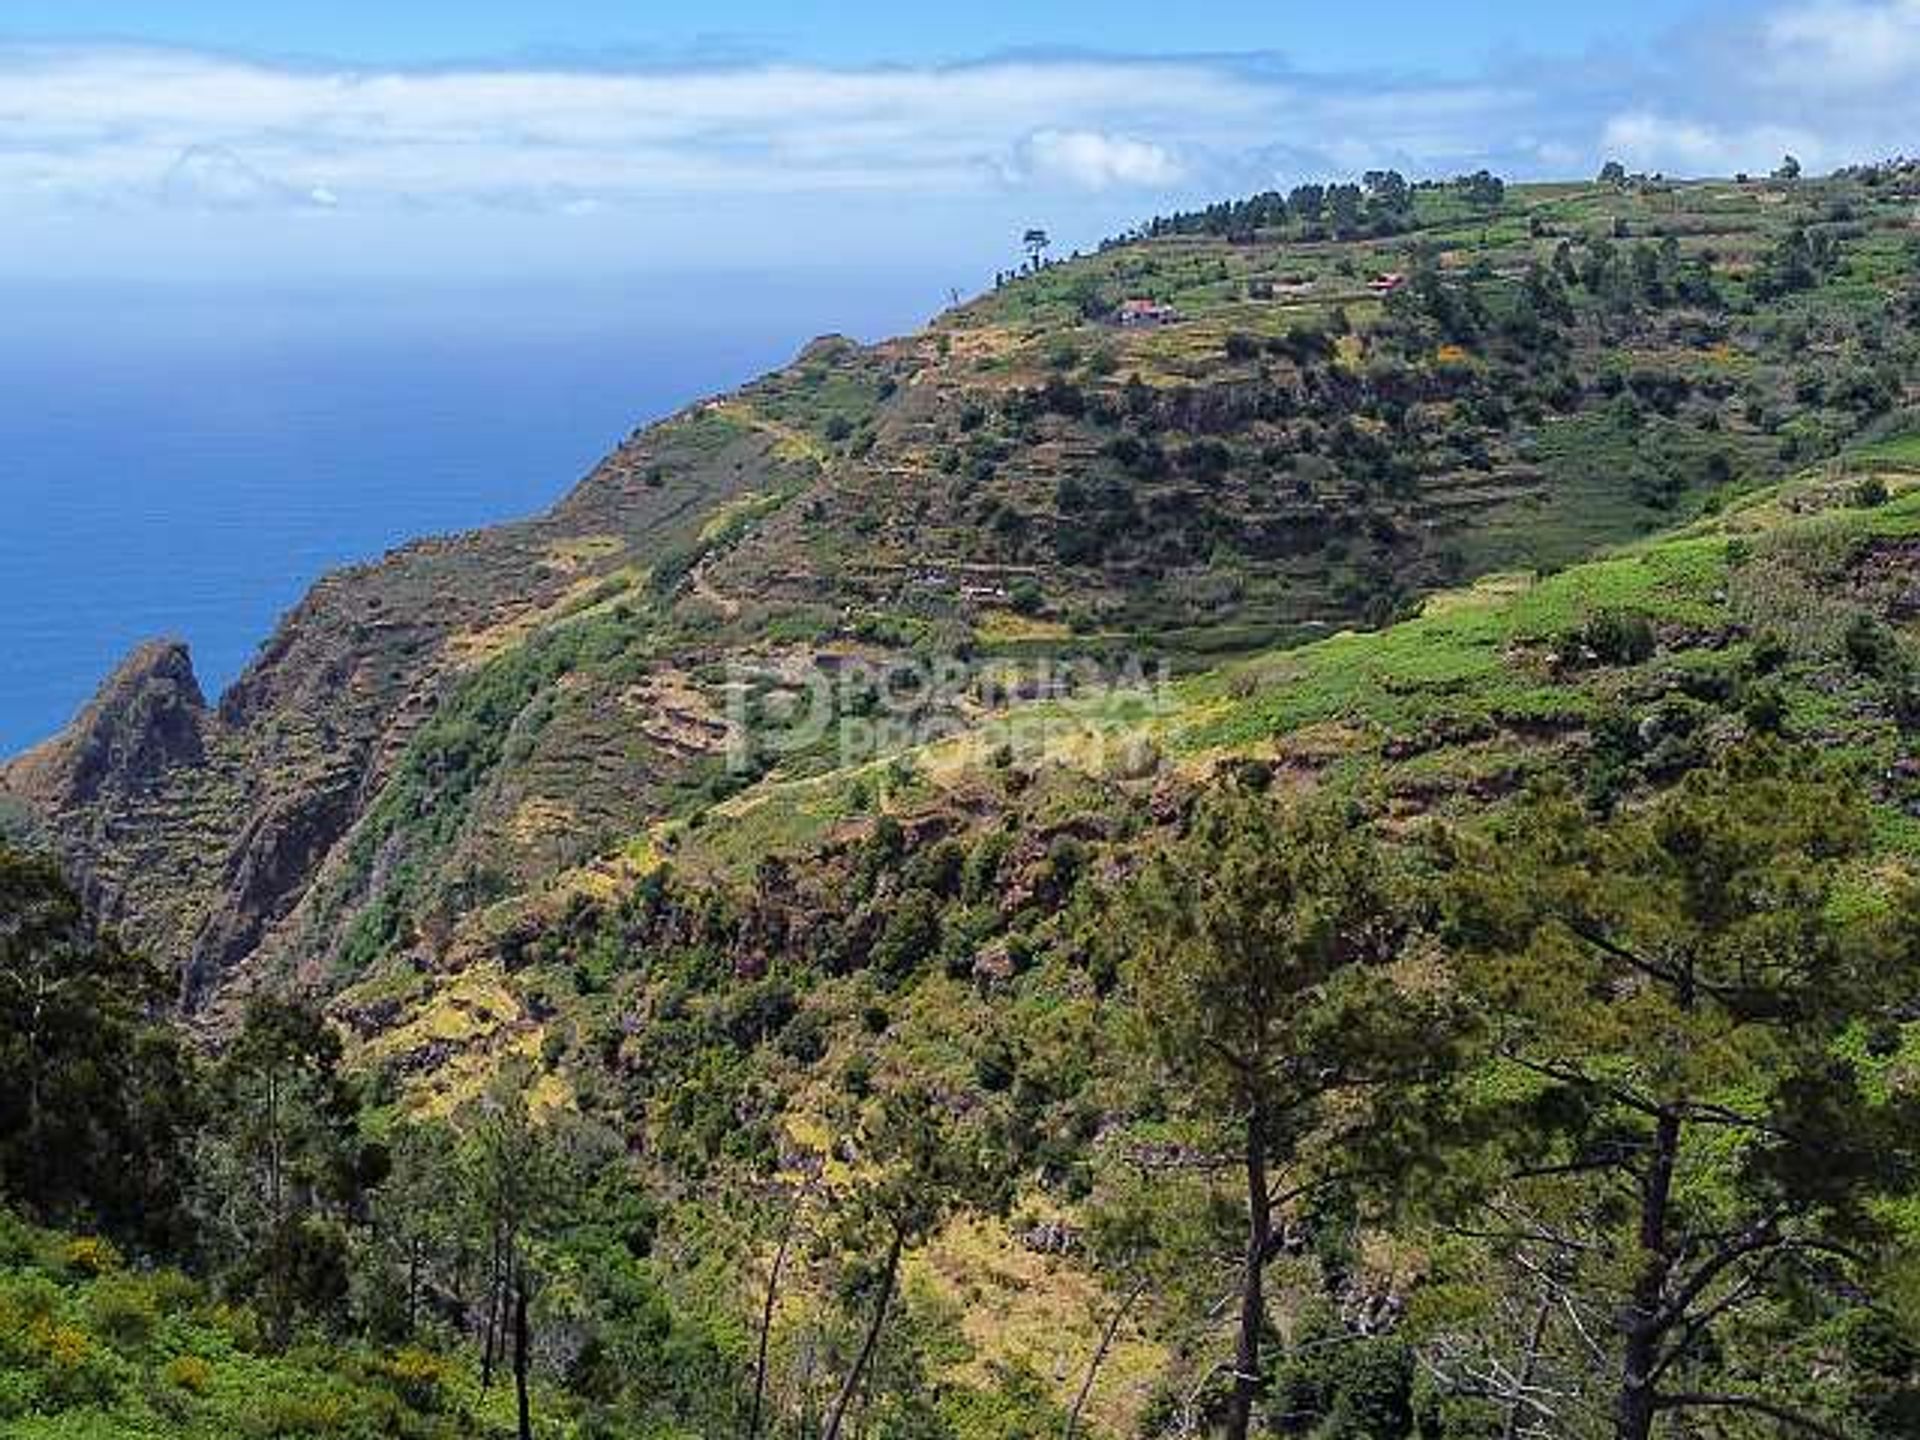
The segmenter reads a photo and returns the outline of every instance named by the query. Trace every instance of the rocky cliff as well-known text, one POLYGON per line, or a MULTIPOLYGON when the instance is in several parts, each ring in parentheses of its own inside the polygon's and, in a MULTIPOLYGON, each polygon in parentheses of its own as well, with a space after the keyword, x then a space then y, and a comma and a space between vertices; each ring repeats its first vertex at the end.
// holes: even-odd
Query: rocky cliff
POLYGON ((195 1003, 263 952, 326 953, 325 942, 295 941, 287 926, 306 893, 385 787, 417 732, 436 713, 445 693, 562 612, 593 602, 600 587, 621 588, 662 551, 686 540, 765 458, 764 446, 710 455, 657 438, 616 452, 549 517, 484 532, 423 542, 322 580, 284 622, 215 708, 204 699, 185 645, 161 640, 139 647, 59 737, 0 767, 0 792, 39 820, 104 918, 180 968, 184 996, 195 1003))

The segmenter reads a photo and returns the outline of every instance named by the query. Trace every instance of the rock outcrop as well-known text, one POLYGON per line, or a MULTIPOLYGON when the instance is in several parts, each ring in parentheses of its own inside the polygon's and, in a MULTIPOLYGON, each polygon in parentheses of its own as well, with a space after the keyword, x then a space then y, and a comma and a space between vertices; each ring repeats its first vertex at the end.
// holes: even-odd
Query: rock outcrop
POLYGON ((208 711, 187 647, 179 641, 162 639, 145 643, 127 657, 63 733, 0 769, 0 787, 40 809, 58 813, 93 805, 108 797, 150 794, 173 767, 203 765, 208 711))

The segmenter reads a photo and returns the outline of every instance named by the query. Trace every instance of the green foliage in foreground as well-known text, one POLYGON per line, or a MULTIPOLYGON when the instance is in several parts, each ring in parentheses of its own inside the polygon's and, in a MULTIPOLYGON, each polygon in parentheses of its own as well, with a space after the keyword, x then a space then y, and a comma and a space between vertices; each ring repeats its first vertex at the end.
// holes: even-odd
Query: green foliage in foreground
POLYGON ((1457 897, 1449 944, 1485 1026, 1486 1086, 1493 1095, 1494 1191, 1470 1226, 1497 1239, 1474 1270, 1483 1294, 1555 1307, 1512 1360, 1536 1385, 1507 1397, 1515 1415, 1592 1423, 1643 1440, 1661 1417, 1723 1412, 1840 1434, 1895 1434, 1920 1419, 1920 1387, 1910 1344, 1879 1361, 1848 1337, 1903 1333, 1896 1272, 1913 1240, 1895 1216, 1920 1179, 1920 1099, 1880 1082, 1884 1062, 1902 1049, 1901 1018, 1920 985, 1920 893, 1908 883, 1865 912, 1843 903, 1841 887, 1870 844, 1867 805, 1805 754, 1761 744, 1692 774, 1653 803, 1600 824, 1565 794, 1536 797, 1483 845, 1469 842, 1448 858, 1457 897), (1618 1338, 1608 1361, 1567 1348, 1569 1321, 1618 1338), (1810 1356, 1823 1345, 1844 1356, 1818 1381, 1810 1356))
POLYGON ((156 1243, 178 1243, 180 1215, 171 1186, 197 1112, 184 1045, 171 1027, 155 1018, 166 988, 158 968, 93 931, 74 892, 52 864, 0 845, 0 1191, 48 1210, 80 1214, 156 1243))
MULTIPOLYGON (((1101 1324, 1124 1312, 1146 1351, 1122 1360, 1137 1403, 1079 1417, 1082 1440, 1161 1439, 1192 1423, 1329 1440, 1486 1440, 1513 1423, 1580 1440, 1614 1434, 1633 1344, 1658 1368, 1625 1434, 1672 1437, 1689 1407, 1738 1440, 1775 1434, 1766 1404, 1864 1440, 1910 1428, 1920 1379, 1910 1019, 1919 926, 1902 823, 1914 663, 1899 606, 1920 498, 1903 486, 1863 508, 1842 476, 1767 493, 1685 532, 1521 586, 1487 586, 1377 636, 1345 636, 1269 661, 1257 685, 1193 681, 1189 717, 1255 741, 1331 722, 1391 737, 1464 734, 1556 716, 1580 748, 1537 752, 1558 785, 1410 812, 1381 799, 1391 757, 1343 762, 1311 803, 1248 761, 1164 795, 1044 776, 984 826, 918 833, 884 815, 827 851, 761 860, 749 889, 666 869, 546 921, 514 958, 519 987, 554 1017, 538 1058, 444 1122, 396 1115, 393 1075, 347 1076, 337 1035, 299 1007, 258 1006, 206 1073, 189 1076, 195 1141, 169 1163, 187 1237, 159 1246, 199 1279, 74 1274, 53 1240, 22 1242, 0 1383, 22 1435, 514 1434, 514 1312, 527 1301, 533 1433, 564 1438, 742 1434, 759 1378, 757 1325, 771 1313, 762 1436, 814 1440, 835 1422, 862 1440, 993 1440, 1061 1431, 1078 1372, 1098 1403, 1118 1388, 1096 1360, 1101 1324), (1078 1286, 1048 1373, 981 1322, 997 1262, 952 1232, 1038 1214, 1070 1216, 1082 1245, 1042 1282, 1078 1286), (116 1318, 115 1286, 167 1290, 152 1326, 116 1318), (534 1116, 528 1094, 557 1079, 574 1102, 534 1116), (773 1310, 760 1309, 786 1236, 794 1240, 773 1310), (216 1408, 258 1390, 285 1413, 216 1408), (1228 1288, 1242 1295, 1240 1335, 1218 1307, 1228 1288), (428 1393, 391 1372, 435 1367, 428 1393)), ((151 1023, 104 984, 36 1063, 45 1071, 151 1023)), ((143 1071, 112 1069, 100 1115, 137 1114, 143 1071)), ((8 1190, 43 1216, 87 1210, 18 1172, 8 1190)), ((30 975, 76 962, 63 944, 16 945, 30 975)))
MULTIPOLYGON (((1272 794, 1254 772, 1224 780, 1169 832, 1137 834, 1105 853, 1132 873, 1114 889, 1079 842, 1049 846, 1025 943, 1052 952, 1038 984, 992 997, 954 984, 951 938, 1008 850, 914 847, 899 826, 875 828, 842 891, 917 918, 803 974, 797 942, 779 980, 743 981, 695 931, 648 932, 646 910, 629 911, 627 981, 659 984, 649 1050, 571 1057, 586 1113, 531 1114, 528 1075, 515 1070, 453 1124, 389 1124, 378 1147, 355 1132, 331 1034, 297 1006, 257 1004, 217 1065, 187 1196, 203 1280, 129 1266, 107 1240, 0 1226, 0 1404, 18 1436, 541 1436, 679 1440, 739 1433, 758 1377, 753 1316, 769 1314, 768 1439, 1010 1440, 1062 1427, 1062 1402, 1032 1370, 999 1357, 956 1382, 951 1366, 975 1357, 963 1303, 933 1293, 913 1262, 941 1243, 947 1222, 1006 1216, 1022 1189, 1075 1207, 1087 1226, 1087 1262, 1170 1337, 1158 1390, 1129 1431, 1082 1421, 1081 1436, 1172 1436, 1182 1424, 1329 1440, 1480 1440, 1505 1432, 1648 1440, 1668 1416, 1725 1413, 1721 1434, 1747 1440, 1803 1418, 1849 1440, 1902 1433, 1920 1405, 1920 1343, 1911 1291, 1920 1154, 1907 1005, 1920 982, 1920 903, 1903 877, 1859 884, 1876 857, 1867 801, 1811 752, 1753 739, 1602 815, 1562 785, 1465 827, 1389 833, 1366 807, 1272 794), (834 1123, 833 1159, 802 1180, 770 1154, 785 1095, 810 1088, 834 1123), (650 1167, 635 1166, 608 1122, 645 1114, 675 1140, 650 1167), (1222 1253, 1238 1253, 1239 1341, 1215 1322, 1222 1253), (785 1306, 762 1245, 797 1233, 785 1306), (1395 1279, 1367 1278, 1383 1248, 1410 1257, 1395 1279)), ((648 892, 653 918, 686 916, 662 882, 648 892)), ((764 894, 795 883, 768 868, 764 894)))
POLYGON ((1416 1168, 1417 1155, 1388 1142, 1397 1124, 1379 1112, 1383 1103, 1403 1118, 1446 1067, 1456 1019, 1430 976, 1417 975, 1421 906, 1383 854, 1362 816, 1327 807, 1289 811, 1266 798, 1227 794, 1195 818, 1186 837, 1157 856, 1130 897, 1131 923, 1115 939, 1133 957, 1134 994, 1144 1024, 1194 1109, 1228 1128, 1241 1126, 1248 1214, 1232 1392, 1223 1423, 1228 1440, 1246 1440, 1261 1391, 1266 1276, 1277 1250, 1275 1214, 1353 1182, 1355 1171, 1376 1167, 1404 1185, 1416 1168))
POLYGON ((468 1368, 433 1349, 415 1346, 382 1349, 309 1336, 276 1354, 266 1345, 263 1323, 250 1308, 219 1302, 202 1284, 174 1269, 134 1269, 107 1240, 35 1229, 0 1211, 0 1431, 19 1440, 129 1440, 160 1436, 191 1440, 266 1440, 270 1437, 338 1436, 346 1440, 438 1440, 512 1433, 498 1400, 482 1397, 468 1368))

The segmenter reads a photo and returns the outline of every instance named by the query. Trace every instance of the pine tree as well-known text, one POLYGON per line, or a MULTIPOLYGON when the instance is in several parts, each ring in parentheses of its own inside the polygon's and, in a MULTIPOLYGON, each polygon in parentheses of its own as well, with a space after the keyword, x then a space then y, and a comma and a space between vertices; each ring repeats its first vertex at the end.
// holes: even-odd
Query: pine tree
POLYGON ((1877 1248, 1886 1240, 1884 1199, 1910 1190, 1920 1154, 1920 1109, 1874 1080, 1873 1046, 1897 1043, 1896 1018, 1920 987, 1920 911, 1910 895, 1861 919, 1843 904, 1867 851, 1867 807, 1849 786, 1821 777, 1814 756, 1767 746, 1746 751, 1603 825, 1563 794, 1536 798, 1489 842, 1458 847, 1455 928, 1471 990, 1495 1021, 1488 1091, 1512 1097, 1509 1134, 1534 1141, 1480 1222, 1483 1235, 1525 1260, 1612 1368, 1611 1396, 1593 1401, 1620 1440, 1647 1440, 1661 1414, 1735 1411, 1815 1433, 1842 1433, 1828 1410, 1838 1388, 1792 1372, 1770 1351, 1741 1357, 1760 1315, 1856 1306, 1875 1284, 1877 1248))
POLYGON ((872 1367, 896 1297, 901 1264, 908 1250, 936 1233, 948 1217, 964 1204, 993 1209, 1000 1201, 998 1182, 1005 1168, 985 1136, 964 1124, 940 1098, 916 1084, 880 1095, 865 1115, 858 1143, 863 1178, 842 1216, 847 1241, 881 1256, 871 1273, 874 1291, 858 1350, 844 1377, 822 1431, 824 1440, 840 1440, 856 1397, 872 1367))
POLYGON ((1131 980, 1135 999, 1161 1061, 1195 1115, 1236 1132, 1245 1184, 1246 1232, 1240 1267, 1238 1328, 1226 1429, 1229 1440, 1246 1440, 1264 1383, 1265 1273, 1278 1253, 1276 1216, 1351 1174, 1395 1127, 1388 1108, 1373 1104, 1388 1091, 1438 1077, 1449 1051, 1450 1012, 1419 931, 1420 906, 1367 831, 1331 806, 1290 807, 1244 792, 1222 792, 1201 807, 1186 835, 1153 859, 1126 900, 1121 940, 1133 953, 1131 980))
POLYGON ((164 1018, 168 986, 160 970, 91 926, 78 897, 52 862, 0 847, 0 1192, 48 1219, 97 1225, 128 1238, 160 1244, 179 1240, 190 1134, 197 1108, 192 1058, 164 1018))
POLYGON ((285 1346, 301 1316, 324 1316, 344 1305, 348 1288, 347 1240, 342 1225, 362 1219, 367 1193, 384 1175, 384 1153, 362 1142, 359 1132, 359 1096, 343 1069, 342 1041, 318 1010, 298 1000, 264 996, 249 1004, 240 1032, 212 1069, 209 1123, 198 1136, 195 1206, 201 1221, 201 1242, 236 1292, 253 1296, 268 1319, 273 1343, 285 1346))

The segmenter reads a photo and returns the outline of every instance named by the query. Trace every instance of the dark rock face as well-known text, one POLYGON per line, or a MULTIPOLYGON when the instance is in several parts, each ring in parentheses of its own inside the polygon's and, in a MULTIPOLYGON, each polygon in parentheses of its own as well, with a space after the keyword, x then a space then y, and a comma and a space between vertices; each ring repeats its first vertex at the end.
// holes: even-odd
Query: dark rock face
POLYGON ((199 765, 205 761, 203 732, 207 706, 185 645, 165 643, 138 651, 122 669, 90 736, 86 764, 76 771, 76 798, 86 793, 84 786, 118 782, 134 788, 175 765, 199 765))
POLYGON ((227 859, 226 905, 213 913, 194 946, 183 977, 183 993, 190 1006, 202 1001, 221 977, 245 961, 272 928, 289 913, 330 852, 349 829, 356 815, 355 788, 351 784, 292 797, 254 814, 227 859))
POLYGON ((1859 598, 1881 610, 1890 621, 1899 624, 1909 623, 1920 617, 1920 540, 1887 540, 1865 548, 1854 563, 1850 585, 1859 598))
MULTIPOLYGON (((160 891, 179 880, 172 866, 155 866, 158 847, 150 834, 128 842, 147 817, 167 809, 171 795, 197 787, 209 764, 209 738, 214 726, 185 644, 159 639, 140 646, 117 669, 62 734, 0 768, 0 798, 29 809, 52 840, 90 909, 104 922, 128 927, 138 941, 144 909, 127 877, 142 875, 160 891)), ((158 904, 152 914, 172 918, 169 905, 158 904)))
POLYGON ((141 646, 123 662, 64 734, 0 771, 0 784, 45 808, 61 812, 93 804, 108 794, 136 795, 151 792, 171 768, 205 764, 208 711, 186 645, 161 639, 141 646))

